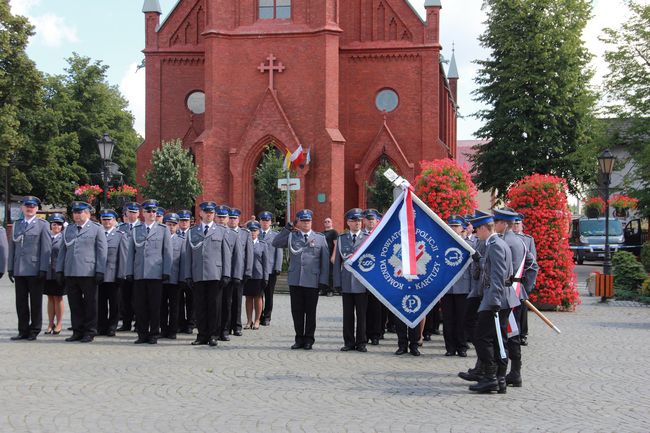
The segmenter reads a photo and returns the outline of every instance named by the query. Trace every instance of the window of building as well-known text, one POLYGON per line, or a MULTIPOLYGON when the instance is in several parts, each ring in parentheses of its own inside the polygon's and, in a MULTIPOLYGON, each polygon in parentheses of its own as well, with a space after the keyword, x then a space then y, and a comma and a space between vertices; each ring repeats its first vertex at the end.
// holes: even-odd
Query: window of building
POLYGON ((391 112, 395 110, 399 103, 399 99, 398 95, 394 90, 386 88, 379 91, 376 96, 375 103, 378 110, 381 111, 391 112))
POLYGON ((195 91, 190 94, 187 99, 186 103, 188 110, 194 114, 203 114, 205 111, 205 96, 204 92, 200 91, 195 91))
POLYGON ((259 0, 259 19, 291 19, 291 0, 259 0))

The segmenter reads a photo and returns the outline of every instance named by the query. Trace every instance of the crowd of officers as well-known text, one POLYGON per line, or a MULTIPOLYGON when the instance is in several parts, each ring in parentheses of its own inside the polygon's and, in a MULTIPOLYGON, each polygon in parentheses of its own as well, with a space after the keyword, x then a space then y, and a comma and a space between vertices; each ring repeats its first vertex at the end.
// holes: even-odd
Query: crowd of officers
POLYGON ((270 325, 276 277, 282 270, 283 250, 289 254, 288 281, 295 339, 291 349, 311 350, 315 342, 316 314, 319 295, 334 290, 341 294, 343 309, 343 351, 367 352, 367 344, 378 345, 385 332, 397 332, 398 354, 420 355, 418 347, 438 331, 441 310, 446 356, 466 357, 470 341, 478 352, 476 365, 458 376, 477 383, 469 387, 471 391, 505 393, 507 385, 521 386, 521 345, 526 345, 527 321, 523 301, 534 287, 538 268, 534 240, 522 232, 523 216, 508 208, 462 216, 452 215, 446 224, 476 250, 471 265, 418 326, 409 328, 397 318, 342 265, 378 225, 382 215, 374 209, 350 209, 345 215, 347 230, 332 237, 312 230, 313 212, 307 209, 298 211, 295 219, 278 232, 271 229, 273 215, 266 211, 240 228, 240 210, 208 201, 200 203, 200 217, 192 227, 190 210, 166 214, 155 199, 125 204, 122 224, 113 209, 103 209, 98 216, 101 224, 91 220, 92 206, 84 202, 72 202, 72 222, 63 229, 65 218, 60 214, 51 215, 48 222, 35 216, 41 200, 29 195, 21 203, 22 218, 15 223, 9 240, 0 226, 0 279, 6 266, 10 280, 15 283, 18 334, 12 340, 36 340, 42 326, 42 296, 44 291, 56 301, 47 308, 50 322, 47 333, 60 333, 62 309, 56 302, 59 296, 67 293, 71 316, 72 334, 66 341, 92 342, 96 335, 114 336, 115 332, 137 330, 136 344, 156 344, 159 338, 175 339, 178 332, 198 335, 191 345, 217 346, 219 341, 230 341, 230 335, 242 336, 242 329, 257 329, 270 325), (508 318, 512 314, 519 332, 508 338, 508 318), (242 298, 246 296, 247 323, 242 325, 242 298), (506 375, 509 357, 512 369, 506 375))

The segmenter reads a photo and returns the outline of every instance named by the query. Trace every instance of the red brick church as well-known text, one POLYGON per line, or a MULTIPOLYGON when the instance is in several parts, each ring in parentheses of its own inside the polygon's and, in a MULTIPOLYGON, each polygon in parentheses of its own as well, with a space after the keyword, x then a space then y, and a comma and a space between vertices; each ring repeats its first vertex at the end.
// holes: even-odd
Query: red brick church
POLYGON ((419 170, 419 161, 456 156, 456 88, 458 75, 453 57, 447 76, 441 63, 439 35, 441 4, 439 0, 425 0, 426 22, 422 20, 407 0, 181 0, 162 22, 159 0, 145 0, 143 9, 146 28, 146 139, 137 153, 138 181, 143 182, 143 173, 149 169, 151 153, 164 140, 179 138, 194 154, 204 188, 203 198, 241 208, 246 216, 255 212, 253 174, 267 145, 273 144, 283 152, 302 146, 310 150, 311 164, 298 171, 302 186, 294 206, 313 209, 319 226, 322 218, 330 215, 340 227, 345 209, 366 205, 366 186, 380 160, 385 158, 411 181, 419 170))

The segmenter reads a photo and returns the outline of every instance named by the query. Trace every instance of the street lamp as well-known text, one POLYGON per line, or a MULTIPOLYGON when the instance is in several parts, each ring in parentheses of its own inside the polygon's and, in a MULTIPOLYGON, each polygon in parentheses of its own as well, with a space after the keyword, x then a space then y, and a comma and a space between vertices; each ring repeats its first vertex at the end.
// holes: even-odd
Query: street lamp
POLYGON ((106 208, 108 207, 108 184, 110 181, 111 174, 109 171, 110 162, 111 164, 112 154, 115 146, 115 142, 109 137, 108 133, 104 133, 101 139, 97 140, 98 147, 101 159, 102 159, 102 176, 104 187, 104 198, 103 207, 106 208))
MULTIPOLYGON (((603 176, 603 178, 605 189, 605 247, 603 267, 603 275, 611 275, 611 263, 609 239, 609 188, 611 180, 611 174, 613 170, 615 160, 615 156, 607 149, 605 149, 598 158, 600 171, 603 176)), ((606 302, 607 298, 605 291, 603 291, 601 302, 606 302)))

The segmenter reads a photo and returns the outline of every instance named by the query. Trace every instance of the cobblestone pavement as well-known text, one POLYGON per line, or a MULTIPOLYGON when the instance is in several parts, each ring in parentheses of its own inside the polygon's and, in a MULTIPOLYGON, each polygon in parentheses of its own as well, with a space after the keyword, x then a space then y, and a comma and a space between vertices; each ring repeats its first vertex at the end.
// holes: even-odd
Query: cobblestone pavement
POLYGON ((278 295, 272 325, 212 348, 190 346, 191 336, 154 345, 134 346, 134 334, 120 334, 115 338, 100 337, 92 344, 64 343, 69 331, 59 336, 40 335, 37 342, 10 342, 9 337, 17 332, 13 290, 6 277, 0 280, 0 432, 357 432, 559 432, 650 432, 650 308, 601 306, 597 299, 585 296, 576 313, 548 313, 563 332, 558 336, 535 317, 530 316, 530 345, 524 348, 524 388, 509 389, 506 395, 473 395, 455 374, 474 364, 473 352, 467 359, 444 357, 443 337, 437 336, 423 347, 423 357, 395 356, 396 336, 389 333, 379 346, 369 346, 369 353, 341 353, 341 298, 320 298, 315 350, 291 351, 292 329, 287 295, 278 295))

